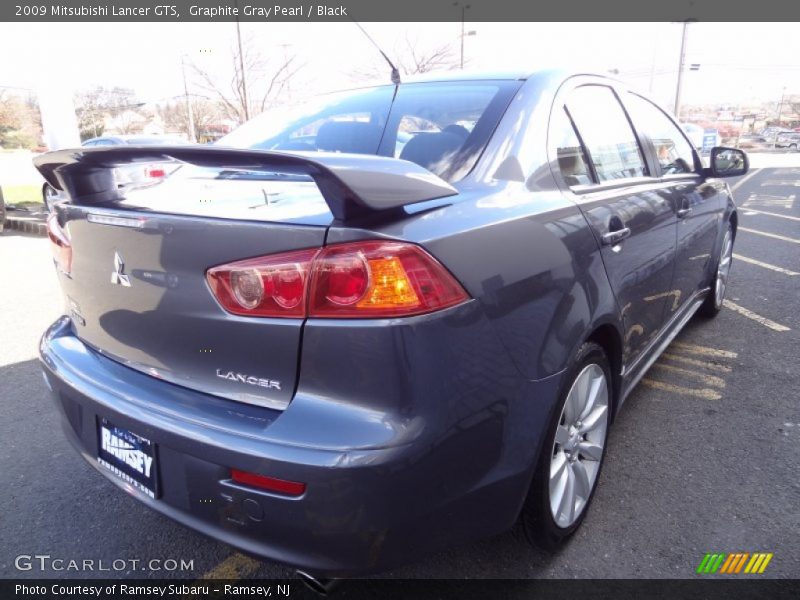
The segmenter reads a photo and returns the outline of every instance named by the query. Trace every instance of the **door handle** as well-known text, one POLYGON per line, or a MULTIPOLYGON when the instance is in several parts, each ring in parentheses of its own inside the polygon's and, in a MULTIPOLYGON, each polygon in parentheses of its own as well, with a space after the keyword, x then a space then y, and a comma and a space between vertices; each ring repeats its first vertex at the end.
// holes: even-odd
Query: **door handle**
POLYGON ((603 245, 615 245, 619 243, 631 235, 631 229, 628 227, 624 227, 604 234, 601 237, 603 245))
POLYGON ((688 216, 693 212, 693 208, 682 208, 677 211, 677 217, 682 219, 688 216))

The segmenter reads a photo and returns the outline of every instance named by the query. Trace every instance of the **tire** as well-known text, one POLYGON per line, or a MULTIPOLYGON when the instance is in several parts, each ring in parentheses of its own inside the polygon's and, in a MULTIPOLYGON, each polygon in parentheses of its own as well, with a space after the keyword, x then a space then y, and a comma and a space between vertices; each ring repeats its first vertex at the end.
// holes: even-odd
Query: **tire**
POLYGON ((529 542, 549 551, 554 550, 566 542, 582 523, 594 495, 605 455, 611 414, 613 393, 611 374, 608 358, 600 346, 590 341, 580 348, 567 371, 565 382, 547 432, 533 480, 520 517, 521 528, 529 542), (571 402, 578 400, 579 404, 567 406, 567 399, 571 402), (568 490, 572 490, 573 498, 571 503, 568 490), (574 429, 578 424, 584 432, 574 429), (576 414, 574 408, 583 406, 576 414), (593 423, 587 428, 589 417, 593 423), (551 484, 551 471, 554 475, 551 484))
POLYGON ((53 213, 53 206, 56 200, 58 200, 58 192, 49 183, 45 183, 42 187, 42 197, 45 208, 48 213, 53 213))
POLYGON ((723 240, 721 249, 717 261, 714 276, 711 283, 711 291, 708 295, 698 311, 700 315, 709 318, 716 317, 722 309, 726 291, 727 290, 732 258, 734 237, 732 224, 729 221, 723 240))

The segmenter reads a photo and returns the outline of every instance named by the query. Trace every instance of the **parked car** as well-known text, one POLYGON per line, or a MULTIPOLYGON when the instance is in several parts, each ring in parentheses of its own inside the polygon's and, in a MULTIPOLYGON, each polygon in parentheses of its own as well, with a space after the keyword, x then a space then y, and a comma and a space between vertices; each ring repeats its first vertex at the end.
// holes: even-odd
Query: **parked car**
POLYGON ((749 161, 742 150, 715 148, 707 169, 675 120, 648 98, 607 77, 543 71, 466 77, 457 72, 341 93, 260 115, 213 146, 89 148, 49 153, 34 159, 39 171, 57 188, 62 180, 80 190, 49 219, 53 249, 68 312, 47 330, 40 345, 42 365, 70 442, 93 467, 130 495, 164 515, 243 550, 299 569, 316 580, 383 570, 452 544, 505 531, 518 521, 529 539, 549 549, 564 543, 582 523, 595 492, 614 418, 642 376, 694 314, 714 317, 724 304, 738 219, 730 188, 719 178, 745 174, 749 161), (167 155, 188 165, 158 186, 120 191, 113 183, 112 165, 151 160, 167 155), (430 124, 405 142, 396 158, 398 132, 419 117, 430 124))
POLYGON ((800 133, 790 132, 792 133, 781 133, 777 135, 775 146, 778 148, 786 148, 793 151, 797 151, 800 146, 800 133))
POLYGON ((773 126, 760 130, 759 135, 764 138, 770 143, 774 142, 778 135, 787 133, 791 133, 794 131, 788 128, 773 126))
POLYGON ((768 139, 761 135, 746 134, 739 136, 737 146, 742 149, 753 150, 764 150, 772 148, 772 144, 768 139))
MULTIPOLYGON (((179 165, 160 162, 145 165, 139 164, 122 167, 116 170, 117 185, 122 187, 152 183, 168 175, 179 165)), ((132 145, 142 146, 185 145, 190 143, 176 136, 131 134, 131 135, 102 136, 89 139, 81 143, 82 147, 98 147, 132 145)), ((65 195, 45 181, 42 186, 42 196, 45 207, 48 212, 52 212, 54 203, 64 199, 65 195)))

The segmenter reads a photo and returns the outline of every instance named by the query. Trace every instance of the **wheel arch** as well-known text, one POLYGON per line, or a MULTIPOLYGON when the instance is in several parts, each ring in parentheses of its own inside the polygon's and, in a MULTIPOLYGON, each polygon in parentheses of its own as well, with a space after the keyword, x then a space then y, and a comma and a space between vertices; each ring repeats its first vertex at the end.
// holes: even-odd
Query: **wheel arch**
POLYGON ((604 323, 594 328, 585 341, 597 343, 605 352, 610 364, 612 376, 612 421, 616 414, 622 387, 622 356, 623 350, 622 339, 618 330, 615 326, 610 323, 604 323))

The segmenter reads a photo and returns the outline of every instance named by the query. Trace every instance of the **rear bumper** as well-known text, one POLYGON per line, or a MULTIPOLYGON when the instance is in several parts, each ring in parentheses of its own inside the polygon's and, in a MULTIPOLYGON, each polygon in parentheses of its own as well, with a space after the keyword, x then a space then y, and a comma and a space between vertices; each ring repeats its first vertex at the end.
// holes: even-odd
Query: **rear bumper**
POLYGON ((411 404, 393 412, 304 393, 302 382, 290 407, 283 412, 236 403, 173 385, 126 367, 89 348, 73 335, 68 318, 61 318, 45 333, 40 348, 44 374, 62 416, 66 435, 81 455, 114 483, 150 507, 198 531, 250 553, 322 576, 347 576, 383 570, 460 541, 497 533, 512 525, 524 498, 559 379, 558 375, 535 383, 516 377, 496 383, 500 395, 480 400, 465 398, 473 407, 454 406, 449 398, 434 398, 439 415, 411 404), (155 500, 129 486, 98 464, 97 421, 102 418, 152 440, 157 446, 159 490, 155 500), (229 479, 231 467, 307 484, 305 493, 296 499, 240 486, 229 479), (296 420, 306 423, 300 436, 296 420))

